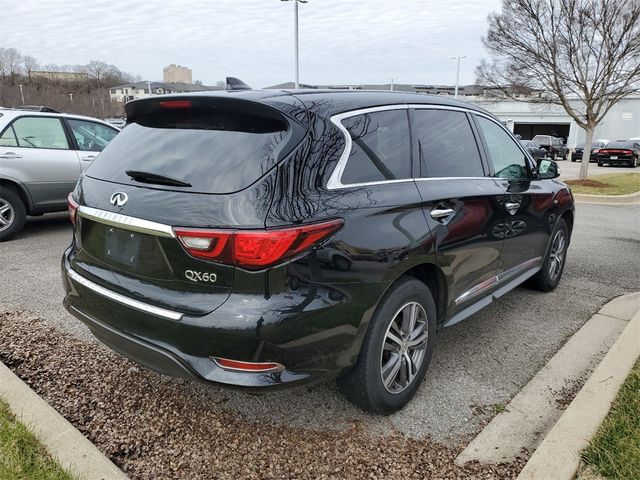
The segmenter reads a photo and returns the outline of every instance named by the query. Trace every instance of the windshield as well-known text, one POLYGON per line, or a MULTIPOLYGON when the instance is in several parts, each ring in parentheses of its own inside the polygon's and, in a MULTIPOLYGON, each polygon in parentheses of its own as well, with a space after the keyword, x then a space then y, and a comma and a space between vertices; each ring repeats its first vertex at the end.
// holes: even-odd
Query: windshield
MULTIPOLYGON (((108 146, 87 170, 87 175, 98 179, 136 185, 144 185, 135 177, 126 173, 133 171, 175 179, 191 185, 186 191, 202 193, 229 193, 244 189, 257 180, 275 165, 285 144, 291 135, 287 122, 283 119, 260 117, 208 111, 180 111, 145 116, 128 125, 108 146)), ((153 188, 172 188, 169 186, 157 186, 153 188)))

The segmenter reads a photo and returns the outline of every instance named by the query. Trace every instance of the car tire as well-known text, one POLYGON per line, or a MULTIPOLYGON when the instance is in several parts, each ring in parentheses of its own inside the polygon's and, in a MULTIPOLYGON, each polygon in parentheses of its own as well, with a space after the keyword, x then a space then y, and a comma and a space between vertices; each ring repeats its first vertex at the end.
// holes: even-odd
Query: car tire
POLYGON ((603 167, 604 164, 603 163, 598 161, 597 164, 598 167, 603 167))
POLYGON ((548 292, 554 290, 557 286, 561 278, 566 262, 566 256, 569 243, 569 237, 568 228, 566 222, 562 218, 558 220, 555 228, 552 233, 550 242, 541 270, 527 282, 528 286, 541 291, 548 292))
POLYGON ((14 237, 23 227, 26 220, 26 208, 19 194, 11 187, 0 187, 0 215, 3 217, 0 220, 0 242, 8 240, 14 237))
POLYGON ((366 411, 374 413, 388 415, 403 408, 413 397, 421 384, 430 361, 435 343, 436 327, 436 309, 432 294, 424 283, 412 277, 401 277, 386 292, 379 303, 369 325, 356 365, 341 375, 337 380, 338 387, 346 398, 366 411), (407 336, 410 326, 412 316, 409 312, 415 312, 413 335, 407 336), (423 340, 412 349, 409 341, 410 337, 423 340), (387 382, 383 382, 384 366, 388 366, 387 382), (392 340, 390 335, 394 336, 396 341, 392 340))

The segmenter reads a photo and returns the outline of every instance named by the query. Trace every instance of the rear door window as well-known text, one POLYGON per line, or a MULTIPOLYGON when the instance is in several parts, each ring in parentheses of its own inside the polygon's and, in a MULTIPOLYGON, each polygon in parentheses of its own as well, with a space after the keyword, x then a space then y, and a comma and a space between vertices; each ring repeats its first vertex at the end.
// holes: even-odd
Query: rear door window
POLYGON ((342 174, 341 181, 344 185, 411 178, 411 149, 409 133, 408 115, 406 109, 399 109, 358 115, 345 119, 342 123, 348 130, 352 140, 352 148, 345 168, 342 174))
POLYGON ((478 147, 466 114, 462 112, 441 110, 415 109, 413 116, 413 121, 418 144, 419 164, 419 175, 423 178, 450 177, 484 177, 484 172, 478 147))
POLYGON ((115 137, 118 132, 116 130, 94 122, 72 119, 67 119, 68 122, 76 141, 79 150, 84 151, 88 151, 99 152, 103 150, 111 140, 115 137))
MULTIPOLYGON (((212 108, 200 110, 175 110, 143 116, 131 123, 115 137, 87 170, 87 175, 99 179, 141 186, 126 173, 134 171, 167 177, 190 185, 179 190, 203 193, 230 193, 244 189, 260 178, 276 164, 284 147, 291 135, 289 124, 283 117, 271 118, 226 112, 212 108)), ((152 188, 172 188, 153 184, 152 188)))
POLYGON ((18 145, 14 130, 11 126, 5 129, 5 130, 0 137, 0 147, 17 147, 18 145))
POLYGON ((22 117, 15 120, 12 125, 18 141, 18 146, 28 148, 63 149, 68 149, 69 147, 64 129, 60 119, 48 117, 22 117))

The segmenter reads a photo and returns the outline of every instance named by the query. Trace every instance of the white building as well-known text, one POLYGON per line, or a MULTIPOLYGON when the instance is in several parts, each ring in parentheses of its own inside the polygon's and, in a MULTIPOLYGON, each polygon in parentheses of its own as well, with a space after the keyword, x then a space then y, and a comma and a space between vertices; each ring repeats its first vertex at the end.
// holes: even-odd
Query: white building
POLYGON ((140 81, 117 86, 109 88, 110 101, 124 103, 136 99, 143 98, 154 95, 158 95, 179 93, 203 91, 215 90, 219 90, 219 87, 208 86, 188 83, 174 83, 147 81, 140 81))
MULTIPOLYGON (((508 100, 497 101, 487 97, 477 96, 463 98, 484 108, 500 118, 513 133, 521 135, 523 139, 529 139, 538 134, 550 134, 565 139, 568 147, 573 148, 579 143, 584 142, 586 134, 565 111, 561 106, 540 104, 508 100)), ((611 140, 619 140, 640 137, 640 95, 634 95, 622 100, 612 108, 594 132, 594 140, 600 138, 611 140)))

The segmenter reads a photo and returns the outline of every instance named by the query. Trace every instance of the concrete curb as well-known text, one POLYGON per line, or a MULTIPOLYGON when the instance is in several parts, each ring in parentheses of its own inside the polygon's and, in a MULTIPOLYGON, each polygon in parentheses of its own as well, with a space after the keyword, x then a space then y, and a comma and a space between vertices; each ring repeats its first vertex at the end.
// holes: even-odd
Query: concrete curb
POLYGON ((635 314, 623 332, 564 413, 531 457, 516 480, 548 479, 569 480, 573 478, 580 464, 580 453, 588 444, 607 414, 617 394, 640 354, 640 301, 635 314))
POLYGON ((74 427, 21 380, 6 366, 0 361, 0 396, 8 403, 11 410, 18 419, 28 426, 45 448, 59 464, 77 478, 89 480, 128 480, 127 476, 117 467, 74 427))
POLYGON ((619 205, 640 204, 640 192, 635 192, 635 193, 623 195, 602 195, 584 194, 574 193, 573 195, 576 202, 583 203, 605 204, 610 205, 619 205))

